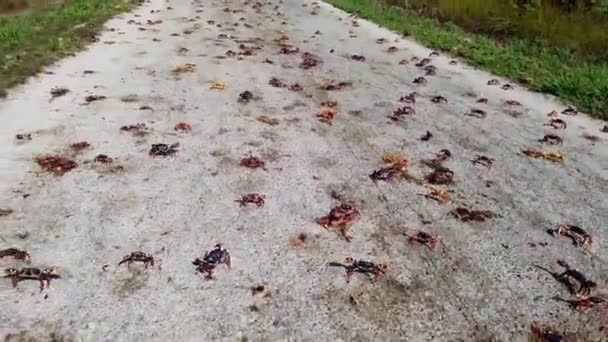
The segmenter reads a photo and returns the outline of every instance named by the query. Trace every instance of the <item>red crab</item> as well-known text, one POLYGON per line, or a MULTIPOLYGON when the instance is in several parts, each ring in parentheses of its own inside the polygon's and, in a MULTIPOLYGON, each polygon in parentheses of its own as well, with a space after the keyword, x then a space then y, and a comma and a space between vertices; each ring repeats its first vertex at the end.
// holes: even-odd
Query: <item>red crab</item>
POLYGON ((323 63, 321 59, 317 56, 311 53, 306 52, 302 54, 302 61, 300 65, 300 68, 306 70, 317 66, 323 63))
POLYGON ((81 141, 83 142, 79 142, 70 144, 70 148, 75 151, 81 151, 90 147, 91 146, 90 143, 89 143, 85 141, 81 141))
POLYGON ((436 235, 419 230, 416 230, 413 234, 409 235, 408 236, 408 240, 410 243, 417 242, 426 246, 430 249, 429 250, 433 251, 440 237, 436 235))
POLYGON ((287 84, 286 84, 280 80, 274 77, 272 77, 269 81, 269 85, 270 85, 276 88, 282 88, 287 87, 287 84))
POLYGON ((175 131, 180 132, 187 133, 192 131, 192 126, 189 124, 185 122, 180 122, 176 124, 174 128, 175 131))
POLYGON ((70 171, 78 167, 78 163, 74 161, 61 156, 42 156, 36 158, 36 163, 44 170, 53 173, 54 175, 61 176, 70 171))
POLYGON ((260 159, 259 158, 252 155, 248 156, 250 157, 243 158, 240 162, 240 166, 252 169, 261 168, 261 169, 265 169, 265 162, 260 159))
POLYGON ((256 193, 249 193, 251 194, 246 194, 242 195, 240 199, 233 201, 240 203, 240 206, 243 207, 247 206, 248 203, 254 204, 258 207, 260 207, 264 206, 265 200, 265 195, 260 195, 256 193))
POLYGON ((326 216, 320 218, 316 220, 317 223, 325 228, 325 229, 336 228, 338 233, 348 242, 352 240, 346 233, 348 223, 349 224, 359 216, 359 211, 353 206, 349 204, 343 203, 331 209, 330 213, 326 216))

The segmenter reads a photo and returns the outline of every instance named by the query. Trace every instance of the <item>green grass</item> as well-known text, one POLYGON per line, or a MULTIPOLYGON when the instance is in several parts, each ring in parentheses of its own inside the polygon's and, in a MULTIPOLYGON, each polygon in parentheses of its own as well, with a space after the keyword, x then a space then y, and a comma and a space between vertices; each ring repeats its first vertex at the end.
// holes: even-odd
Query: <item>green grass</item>
POLYGON ((135 0, 72 0, 61 6, 41 11, 34 11, 25 13, 19 16, 12 16, 0 17, 0 96, 5 95, 8 88, 24 82, 28 77, 37 73, 46 65, 50 64, 83 48, 102 27, 103 23, 118 13, 131 9, 136 4, 135 0))
POLYGON ((516 39, 503 43, 499 43, 488 36, 467 33, 452 23, 441 23, 434 19, 420 16, 413 12, 393 7, 382 6, 373 0, 325 0, 328 2, 348 12, 355 13, 361 17, 378 23, 392 30, 410 36, 424 45, 463 58, 471 65, 485 69, 495 74, 515 80, 533 90, 551 94, 556 96, 596 118, 608 120, 608 62, 592 62, 581 58, 571 51, 566 49, 545 47, 529 41, 516 39))

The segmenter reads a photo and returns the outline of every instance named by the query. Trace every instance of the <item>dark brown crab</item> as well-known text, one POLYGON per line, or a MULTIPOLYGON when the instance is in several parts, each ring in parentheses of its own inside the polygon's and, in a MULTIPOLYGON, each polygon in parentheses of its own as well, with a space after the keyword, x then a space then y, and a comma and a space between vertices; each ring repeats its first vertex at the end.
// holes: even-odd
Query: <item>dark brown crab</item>
POLYGON ((560 224, 557 228, 548 230, 550 234, 556 237, 563 236, 570 238, 577 247, 590 248, 593 242, 592 236, 587 231, 580 227, 575 225, 565 224, 560 224))
POLYGON ((414 65, 418 67, 423 67, 431 63, 431 59, 429 58, 424 58, 420 60, 414 65))
POLYGON ((367 59, 363 56, 361 55, 357 55, 355 54, 350 56, 350 59, 356 61, 363 62, 367 59))
POLYGON ((562 138, 556 135, 552 134, 547 134, 541 139, 538 141, 549 145, 561 145, 563 141, 562 138))
POLYGON ((82 142, 73 143, 69 145, 70 149, 75 150, 73 151, 79 152, 88 148, 91 147, 90 143, 89 143, 86 141, 80 141, 82 142))
POLYGON ((318 58, 318 56, 308 52, 304 52, 302 55, 302 61, 300 64, 300 68, 305 70, 310 69, 319 65, 323 63, 323 62, 319 56, 318 58))
POLYGON ((413 243, 413 242, 417 242, 426 246, 432 251, 434 250, 437 243, 440 238, 439 236, 419 230, 417 230, 412 234, 408 235, 408 242, 413 243))
POLYGON ((564 120, 557 118, 549 120, 549 122, 544 124, 544 126, 549 126, 555 129, 565 129, 567 128, 567 124, 564 120))
POLYGON ((248 157, 246 157, 241 160, 239 166, 244 167, 252 169, 256 169, 258 168, 265 169, 265 162, 255 156, 251 155, 248 157))
POLYGON ((42 270, 38 268, 24 268, 20 269, 10 268, 5 270, 4 278, 10 278, 12 286, 16 289, 18 282, 25 280, 35 280, 40 282, 40 292, 44 291, 46 281, 46 288, 49 288, 51 280, 60 278, 59 274, 56 274, 54 268, 49 268, 42 270))
POLYGON ((254 99, 254 96, 252 92, 248 90, 245 90, 239 94, 238 102, 243 103, 247 103, 251 100, 254 99))
POLYGON ((507 83, 502 86, 501 87, 502 90, 511 90, 515 88, 510 84, 507 83))
POLYGON ((5 257, 11 257, 17 260, 27 260, 31 259, 31 255, 24 250, 22 250, 15 248, 7 248, 9 249, 0 250, 0 259, 4 258, 5 257))
POLYGON ((300 51, 299 48, 291 48, 287 46, 283 47, 279 50, 280 55, 281 54, 288 54, 286 55, 298 53, 300 51))
POLYGON ((416 84, 421 85, 425 85, 427 84, 427 80, 424 77, 420 76, 422 77, 418 77, 413 80, 413 83, 416 84))
POLYGON ((433 136, 433 135, 430 131, 426 131, 426 132, 422 137, 421 135, 420 140, 425 142, 430 140, 433 136))
POLYGON ((323 227, 328 230, 335 227, 337 233, 346 241, 349 242, 351 241, 351 237, 346 234, 348 225, 359 216, 359 212, 353 205, 345 203, 336 206, 331 209, 328 215, 317 219, 316 222, 323 227))
POLYGON ((178 149, 180 145, 179 143, 176 143, 169 145, 170 144, 161 143, 157 144, 152 144, 148 154, 152 157, 163 156, 169 156, 173 155, 178 152, 178 149))
POLYGON ((123 257, 121 261, 118 264, 119 266, 125 263, 126 263, 128 268, 130 269, 131 268, 131 264, 135 262, 139 262, 143 263, 146 269, 147 269, 149 265, 153 267, 155 266, 155 261, 153 257, 149 254, 140 251, 136 251, 129 254, 123 257))
POLYGON ((487 85, 493 86, 495 85, 499 85, 500 83, 501 82, 497 79, 492 79, 487 82, 487 85))
POLYGON ((207 251, 201 260, 201 258, 197 258, 191 263, 196 266, 196 270, 200 273, 206 274, 205 279, 209 280, 213 278, 212 274, 214 269, 219 265, 224 264, 230 269, 231 267, 231 257, 229 253, 226 249, 222 248, 222 244, 216 244, 212 250, 208 252, 207 251))
POLYGON ((476 103, 485 104, 489 103, 488 102, 488 99, 486 98, 481 98, 477 99, 476 103))
POLYGON ((473 164, 480 165, 484 167, 489 170, 490 169, 492 168, 493 163, 495 160, 495 159, 487 157, 487 156, 480 155, 476 155, 474 159, 472 161, 473 164))
POLYGON ((348 284, 351 278, 354 273, 361 273, 365 275, 369 278, 371 282, 375 282, 385 275, 388 270, 388 266, 384 264, 377 264, 369 261, 357 260, 349 257, 345 258, 344 262, 331 262, 327 265, 334 267, 341 267, 345 268, 346 272, 346 280, 348 284))
POLYGON ((392 116, 389 116, 393 121, 397 121, 401 118, 413 115, 415 115, 416 112, 414 108, 410 106, 405 106, 400 108, 399 108, 393 112, 392 116))
POLYGON ((487 115, 486 111, 476 108, 474 108, 470 110, 470 112, 466 115, 481 119, 485 119, 487 116, 487 115))
POLYGON ((392 46, 388 48, 387 51, 389 53, 395 53, 399 51, 399 49, 397 47, 393 46, 392 46))
POLYGON ((251 193, 249 194, 245 194, 241 196, 241 199, 238 199, 234 201, 239 203, 241 207, 245 207, 246 205, 250 203, 256 205, 257 207, 261 207, 264 206, 266 196, 255 193, 251 193))
POLYGON ((437 185, 445 185, 453 183, 454 172, 448 168, 440 165, 435 165, 433 168, 433 172, 424 176, 429 183, 437 185))
POLYGON ((287 87, 287 84, 278 79, 279 78, 272 77, 269 81, 269 83, 268 84, 276 88, 282 88, 287 87))
POLYGON ((608 133, 608 125, 606 125, 601 129, 599 130, 604 133, 608 133))
POLYGON ((562 114, 567 115, 574 116, 578 114, 578 110, 575 108, 571 106, 569 106, 561 112, 562 114))
POLYGON ((399 102, 408 103, 414 104, 416 101, 415 97, 418 95, 416 92, 413 92, 409 94, 404 96, 401 96, 399 100, 398 100, 399 102))
POLYGON ((478 222, 484 222, 485 220, 494 218, 495 214, 493 212, 486 210, 470 210, 462 207, 458 207, 450 212, 453 217, 462 221, 465 222, 473 221, 478 222))
POLYGON ((94 158, 94 162, 96 162, 104 164, 108 164, 113 162, 113 159, 110 157, 104 154, 99 154, 94 158))
POLYGON ((448 102, 448 101, 445 97, 441 96, 435 96, 431 98, 431 102, 436 103, 440 103, 447 104, 448 102))
POLYGON ((435 76, 436 74, 437 68, 435 66, 431 65, 426 65, 428 66, 424 67, 426 77, 427 76, 435 76))
POLYGON ((581 272, 570 267, 567 263, 562 260, 557 260, 557 264, 565 268, 564 272, 558 275, 558 280, 566 286, 571 294, 576 295, 580 295, 587 296, 597 287, 596 283, 590 280, 581 272))
POLYGON ((503 103, 505 103, 505 105, 510 106, 519 106, 523 105, 519 102, 514 100, 507 100, 503 103))

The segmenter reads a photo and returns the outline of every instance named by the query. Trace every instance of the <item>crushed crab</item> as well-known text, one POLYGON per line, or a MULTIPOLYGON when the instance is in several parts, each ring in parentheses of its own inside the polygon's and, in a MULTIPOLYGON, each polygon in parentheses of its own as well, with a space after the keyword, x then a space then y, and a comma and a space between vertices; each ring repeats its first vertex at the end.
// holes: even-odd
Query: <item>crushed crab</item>
POLYGON ((178 74, 187 73, 192 73, 196 71, 196 64, 188 63, 185 64, 181 66, 178 66, 172 70, 172 73, 178 75, 178 74))
POLYGON ((493 163, 495 160, 495 159, 487 157, 488 156, 478 155, 472 160, 472 162, 473 164, 480 165, 488 169, 488 170, 492 168, 493 163))
POLYGON ((61 176, 70 171, 78 167, 78 162, 74 161, 61 156, 41 156, 36 158, 37 164, 45 171, 52 173, 57 176, 61 176))
POLYGON ((556 135, 552 134, 545 134, 542 139, 539 139, 539 143, 540 142, 550 145, 558 145, 562 144, 563 141, 562 138, 556 135))
POLYGON ((395 179, 401 178, 405 175, 407 164, 407 158, 399 155, 387 153, 382 156, 382 159, 386 166, 380 169, 376 170, 368 176, 374 181, 378 181, 380 180, 389 182, 395 179))
POLYGON ((224 90, 226 87, 225 83, 219 82, 214 82, 210 85, 210 89, 224 90))
POLYGON ((501 82, 497 79, 492 79, 488 81, 487 84, 487 85, 491 85, 491 86, 495 85, 499 85, 500 83, 501 82))
POLYGON ((544 124, 544 126, 549 126, 555 129, 565 129, 567 128, 567 124, 564 120, 557 118, 556 119, 552 119, 547 123, 544 124))
POLYGON ((305 70, 318 66, 323 63, 323 62, 320 57, 308 52, 304 52, 302 55, 302 61, 300 65, 300 68, 305 70))
POLYGON ((578 114, 578 110, 571 106, 569 106, 561 112, 562 114, 567 115, 574 116, 578 114))
POLYGON ((344 262, 330 262, 328 265, 332 267, 343 267, 346 271, 346 280, 348 284, 351 278, 354 273, 361 273, 368 277, 371 282, 376 282, 385 275, 388 270, 388 266, 384 264, 377 264, 372 262, 361 260, 357 260, 350 258, 345 258, 344 262))
POLYGON ((420 60, 414 65, 418 67, 423 67, 427 65, 431 62, 431 59, 427 58, 424 58, 420 60))
POLYGON ((491 219, 495 217, 494 213, 488 210, 470 210, 462 207, 458 207, 450 212, 453 217, 462 221, 463 222, 475 221, 476 222, 483 222, 487 220, 487 219, 491 219))
POLYGON ((184 133, 188 133, 192 131, 192 126, 189 124, 185 122, 180 122, 176 124, 174 128, 175 131, 184 133))
POLYGON ((536 338, 532 341, 539 342, 570 342, 564 338, 562 334, 557 332, 554 328, 550 327, 546 327, 542 326, 535 321, 531 326, 531 333, 534 338, 536 338))
POLYGON ((448 168, 440 165, 433 165, 433 172, 425 176, 426 180, 431 184, 440 185, 447 185, 453 183, 454 172, 448 168))
POLYGON ((265 162, 255 156, 251 155, 248 157, 244 158, 241 160, 239 165, 242 167, 253 169, 262 168, 260 169, 265 169, 265 162))
POLYGON ((564 236, 570 238, 576 246, 580 247, 587 248, 591 247, 593 240, 591 235, 587 231, 580 227, 575 225, 565 224, 560 224, 557 228, 548 230, 550 234, 557 237, 564 236))
POLYGON ((299 53, 300 49, 296 47, 296 48, 285 46, 286 47, 282 47, 279 51, 280 54, 285 54, 287 55, 292 54, 299 53))
POLYGON ((323 227, 328 230, 334 228, 339 235, 346 241, 349 242, 351 241, 351 237, 347 235, 348 225, 354 220, 359 217, 359 212, 353 205, 345 203, 340 204, 340 205, 333 207, 328 215, 317 219, 316 222, 323 227))
POLYGON ((264 206, 265 200, 265 195, 261 195, 256 193, 249 193, 251 194, 246 194, 242 195, 240 199, 234 201, 239 203, 241 207, 244 207, 251 203, 252 204, 257 205, 255 206, 260 207, 264 206))
POLYGON ((556 260, 557 264, 565 269, 565 271, 561 273, 553 274, 559 282, 563 284, 567 287, 569 292, 573 295, 589 296, 593 290, 597 289, 597 283, 593 281, 588 279, 583 273, 569 266, 569 264, 562 260, 556 260))
POLYGON ((122 132, 127 132, 131 133, 136 136, 144 136, 148 134, 149 130, 145 123, 139 123, 138 124, 132 125, 126 125, 121 127, 120 130, 122 132))
POLYGON ((417 242, 421 244, 426 246, 429 250, 433 251, 434 250, 439 239, 439 236, 419 230, 415 230, 413 234, 408 235, 408 242, 410 243, 417 242))
POLYGON ((522 150, 522 153, 527 156, 532 158, 539 159, 549 160, 550 161, 560 163, 564 163, 566 158, 562 155, 556 152, 539 151, 531 150, 522 150))
POLYGON ((430 187, 429 189, 429 193, 425 194, 424 196, 429 199, 435 200, 441 204, 445 204, 450 203, 451 199, 449 195, 446 191, 439 189, 430 187))
POLYGON ((335 101, 328 101, 322 103, 321 106, 319 113, 318 112, 316 116, 319 120, 320 121, 329 125, 332 125, 333 121, 334 118, 337 113, 337 102, 335 101))

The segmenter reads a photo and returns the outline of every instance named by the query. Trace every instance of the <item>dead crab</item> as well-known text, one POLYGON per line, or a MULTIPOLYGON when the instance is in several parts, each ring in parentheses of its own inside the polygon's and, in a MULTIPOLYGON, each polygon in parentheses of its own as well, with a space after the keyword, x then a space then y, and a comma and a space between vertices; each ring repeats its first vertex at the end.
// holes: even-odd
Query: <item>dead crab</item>
POLYGON ((414 107, 408 106, 406 106, 399 108, 393 112, 392 116, 388 117, 394 121, 398 121, 400 118, 408 116, 415 115, 416 111, 415 111, 414 107))
POLYGON ((535 322, 531 326, 531 333, 536 338, 532 341, 541 342, 574 342, 569 340, 565 339, 563 335, 559 333, 554 329, 550 327, 544 327, 535 322))
POLYGON ((161 156, 170 156, 178 152, 179 143, 170 144, 160 143, 158 144, 152 144, 150 149, 148 154, 152 157, 161 156))
POLYGON ((343 239, 350 243, 351 239, 346 233, 347 229, 347 225, 349 224, 359 216, 359 212, 352 204, 343 203, 331 209, 330 213, 326 216, 320 218, 315 221, 326 229, 336 228, 336 230, 343 239))
POLYGON ((415 96, 418 95, 416 92, 413 92, 409 94, 404 96, 401 96, 398 102, 409 103, 413 104, 414 103, 416 102, 415 96))
POLYGON ((487 116, 487 115, 486 111, 480 109, 474 108, 470 110, 470 111, 467 115, 481 119, 485 119, 487 116))
POLYGON ((18 282, 25 280, 35 280, 40 282, 40 292, 44 291, 46 281, 46 287, 49 288, 51 280, 61 278, 57 273, 56 275, 54 268, 50 268, 42 270, 38 268, 24 268, 20 269, 10 268, 5 270, 4 278, 11 278, 11 283, 14 288, 17 287, 18 282))
POLYGON ((549 126, 555 129, 565 129, 567 128, 567 124, 564 120, 557 118, 558 119, 553 119, 549 120, 549 122, 544 124, 544 126, 549 126))
POLYGON ((559 265, 566 269, 564 272, 558 275, 559 281, 565 285, 568 289, 571 294, 576 295, 581 295, 586 296, 590 295, 591 291, 597 287, 596 283, 590 280, 581 272, 572 268, 565 262, 561 260, 557 260, 558 265, 559 265))
POLYGON ((417 242, 426 246, 430 249, 429 250, 433 251, 439 239, 439 236, 419 230, 417 230, 412 234, 408 235, 408 242, 413 243, 413 242, 417 242))
POLYGON ((427 198, 434 200, 440 203, 441 204, 445 204, 450 203, 451 199, 447 192, 440 189, 433 188, 431 187, 429 193, 423 195, 427 198))
POLYGON ((143 263, 146 269, 147 269, 150 264, 153 268, 155 266, 155 262, 153 257, 149 254, 140 251, 136 251, 129 254, 123 257, 121 261, 118 264, 119 266, 125 263, 126 263, 128 268, 130 269, 131 268, 131 264, 135 262, 139 262, 143 263))
POLYGON ((401 177, 404 175, 406 166, 403 164, 393 164, 393 165, 376 170, 368 176, 374 181, 378 181, 380 180, 389 182, 393 180, 401 177))
POLYGON ((99 154, 94 158, 94 162, 96 162, 104 164, 112 163, 113 161, 114 160, 110 157, 104 154, 99 154))
POLYGON ((265 169, 265 162, 260 159, 259 158, 252 155, 248 156, 250 157, 243 158, 240 162, 240 166, 252 169, 260 168, 265 169))
POLYGON ((478 155, 477 155, 472 161, 473 164, 480 165, 484 167, 489 170, 490 169, 492 168, 493 163, 495 160, 495 159, 487 157, 488 156, 478 155))
POLYGON ((231 257, 229 253, 226 249, 222 248, 222 244, 216 244, 212 250, 208 252, 206 252, 202 259, 197 258, 191 263, 196 266, 196 270, 200 273, 206 273, 205 279, 213 279, 212 273, 215 268, 221 264, 225 264, 229 268, 231 268, 231 257))
POLYGON ((492 212, 487 210, 470 210, 462 207, 458 207, 449 213, 455 218, 465 222, 473 221, 478 222, 484 222, 485 220, 493 218, 496 215, 492 212))
POLYGON ((37 164, 45 171, 53 173, 54 175, 61 176, 70 171, 78 167, 78 162, 74 161, 61 156, 42 156, 36 158, 37 164))
POLYGON ((431 98, 431 102, 436 103, 442 103, 447 104, 448 102, 448 101, 445 97, 441 96, 435 96, 431 98))
POLYGON ((563 141, 562 138, 556 135, 552 134, 547 134, 541 139, 538 141, 549 145, 561 145, 563 141))
POLYGON ((591 246, 593 241, 591 236, 588 232, 581 228, 575 225, 565 224, 560 224, 557 228, 547 231, 552 235, 557 237, 561 236, 565 236, 571 239, 576 246, 587 248, 591 246))
POLYGON ((414 85, 415 84, 421 85, 425 85, 427 84, 427 80, 423 77, 418 77, 413 80, 414 85))
POLYGON ((265 195, 260 195, 256 193, 252 193, 248 194, 245 194, 240 197, 242 198, 234 201, 240 203, 240 206, 243 207, 247 206, 248 203, 254 204, 258 207, 262 207, 264 205, 265 201, 265 195))
POLYGON ((350 279, 354 273, 361 273, 365 275, 369 278, 371 282, 375 282, 385 275, 388 270, 388 266, 384 264, 377 264, 372 262, 360 260, 356 260, 349 257, 345 258, 344 262, 333 262, 329 263, 329 266, 336 267, 342 267, 346 269, 346 279, 347 283, 350 282, 350 279))
POLYGON ((454 172, 448 168, 440 165, 435 165, 433 172, 429 174, 425 177, 428 182, 432 184, 439 185, 445 185, 453 183, 454 172))
POLYGON ((598 304, 606 303, 608 301, 604 298, 592 296, 580 296, 573 300, 563 300, 568 303, 569 303, 574 310, 581 312, 583 312, 593 308, 598 304))
POLYGON ((5 257, 11 257, 17 260, 28 260, 31 258, 29 252, 28 254, 25 250, 21 250, 16 248, 7 248, 9 249, 0 250, 0 259, 1 259, 5 257))

